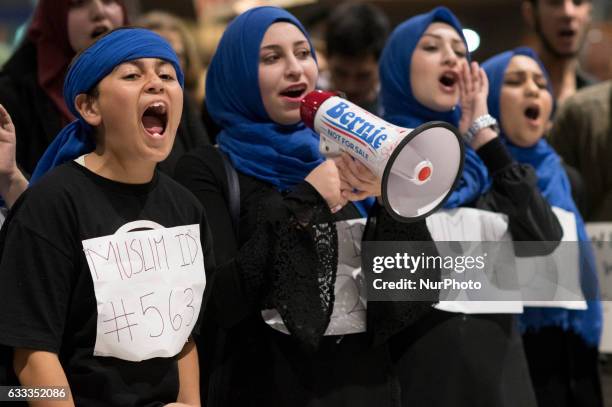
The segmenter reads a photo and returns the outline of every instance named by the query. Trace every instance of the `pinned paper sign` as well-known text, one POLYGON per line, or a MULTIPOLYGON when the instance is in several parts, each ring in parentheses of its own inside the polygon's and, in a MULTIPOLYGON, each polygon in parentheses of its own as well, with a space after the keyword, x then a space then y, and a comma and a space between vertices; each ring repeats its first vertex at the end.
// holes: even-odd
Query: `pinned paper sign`
POLYGON ((601 352, 612 353, 612 254, 612 222, 593 222, 586 224, 587 233, 592 243, 593 251, 596 261, 597 270, 599 281, 600 293, 603 304, 603 332, 600 347, 601 352))
POLYGON ((587 306, 581 286, 580 253, 580 245, 572 243, 578 241, 575 215, 571 212, 557 207, 551 207, 563 230, 562 242, 550 255, 516 259, 520 282, 524 298, 524 307, 551 307, 575 310, 586 310, 587 306))
MULTIPOLYGON (((361 244, 366 222, 366 218, 356 219, 336 222, 338 242, 338 259, 337 270, 334 288, 334 305, 329 324, 324 335, 342 335, 366 332, 367 289, 361 266, 361 244)), ((265 322, 273 328, 284 333, 289 333, 277 309, 262 310, 262 316, 265 322)))
POLYGON ((426 219, 428 228, 441 256, 455 256, 459 254, 469 254, 473 256, 488 255, 486 269, 481 274, 482 281, 486 284, 486 290, 469 294, 463 290, 443 290, 440 294, 440 302, 434 307, 440 310, 467 314, 494 313, 521 313, 523 309, 511 242, 511 237, 508 230, 508 220, 506 215, 472 208, 458 208, 447 210, 440 210, 426 219), (506 244, 489 244, 481 242, 506 242, 506 244), (453 252, 453 247, 461 247, 460 253, 453 252), (452 245, 448 242, 457 242, 457 245, 452 245))
POLYGON ((130 361, 139 361, 157 357, 172 357, 180 352, 188 338, 199 315, 205 283, 204 261, 198 224, 166 228, 147 222, 133 222, 129 224, 138 231, 127 232, 125 225, 115 234, 82 241, 84 252, 93 280, 98 312, 96 341, 94 351, 95 356, 110 356, 130 361))

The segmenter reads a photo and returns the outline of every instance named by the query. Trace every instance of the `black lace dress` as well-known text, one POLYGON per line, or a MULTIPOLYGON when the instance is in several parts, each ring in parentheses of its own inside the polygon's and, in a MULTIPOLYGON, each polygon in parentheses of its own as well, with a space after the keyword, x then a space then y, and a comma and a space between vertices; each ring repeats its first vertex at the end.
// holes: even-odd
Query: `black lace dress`
MULTIPOLYGON (((268 184, 239 173, 241 203, 239 240, 235 240, 227 202, 227 180, 218 150, 205 146, 183 157, 177 168, 177 179, 189 188, 204 203, 214 239, 216 270, 208 275, 205 313, 200 346, 203 391, 208 406, 401 406, 402 384, 390 351, 388 339, 410 326, 432 310, 432 302, 369 302, 367 306, 367 331, 348 335, 324 336, 333 308, 338 248, 335 222, 362 217, 352 204, 333 216, 321 196, 306 182, 296 185, 289 193, 281 194, 268 184), (261 310, 277 309, 290 335, 284 334, 268 326, 261 317, 261 310)), ((377 204, 372 210, 364 234, 374 240, 397 241, 432 241, 424 221, 408 224, 397 223, 377 204)), ((432 279, 432 270, 427 270, 427 278, 432 279)), ((418 271, 413 278, 424 277, 418 271)))
MULTIPOLYGON (((200 347, 203 391, 209 406, 435 406, 445 407, 536 406, 520 335, 513 315, 466 315, 433 310, 431 302, 367 302, 367 331, 343 336, 324 336, 334 304, 334 286, 338 253, 335 222, 361 216, 351 204, 332 217, 323 199, 306 183, 299 184, 289 193, 281 194, 259 180, 239 174, 241 201, 239 240, 234 239, 227 201, 227 180, 220 155, 213 147, 194 150, 179 162, 177 177, 204 203, 212 231, 218 268, 208 279, 206 320, 200 347), (261 309, 277 309, 291 335, 281 333, 269 327, 262 319, 261 309)), ((561 240, 562 230, 550 207, 539 193, 533 168, 513 162, 499 140, 493 140, 478 151, 494 179, 491 191, 473 203, 473 207, 506 213, 514 240, 561 240)), ((382 207, 375 206, 370 214, 364 235, 370 240, 391 241, 432 241, 425 222, 406 224, 395 222, 382 207)), ((415 272, 414 278, 432 278, 431 270, 415 272)))

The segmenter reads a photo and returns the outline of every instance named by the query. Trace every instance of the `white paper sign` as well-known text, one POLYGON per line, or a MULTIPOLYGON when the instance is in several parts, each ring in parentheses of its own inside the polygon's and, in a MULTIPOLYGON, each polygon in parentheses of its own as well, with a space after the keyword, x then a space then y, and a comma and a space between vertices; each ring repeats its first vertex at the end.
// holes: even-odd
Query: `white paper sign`
MULTIPOLYGON (((511 237, 509 233, 507 215, 470 208, 457 208, 449 210, 440 210, 426 218, 426 223, 434 241, 445 242, 511 242, 511 237)), ((517 289, 509 290, 494 287, 500 287, 494 283, 487 288, 487 297, 497 299, 494 301, 479 301, 464 291, 458 290, 452 294, 453 301, 441 301, 434 307, 444 311, 470 314, 491 313, 523 313, 521 292, 518 288, 518 276, 514 275, 508 275, 508 269, 500 270, 493 269, 493 275, 488 276, 490 281, 508 279, 516 279, 517 284, 506 284, 502 286, 515 286, 517 289)), ((497 246, 507 253, 488 253, 488 262, 493 263, 496 256, 502 256, 504 261, 499 264, 506 264, 514 258, 512 245, 510 243, 497 246)), ((451 256, 455 253, 446 253, 447 245, 437 245, 440 256, 451 256)), ((481 255, 484 253, 471 253, 468 248, 464 253, 474 256, 481 255)), ((510 267, 511 271, 515 267, 510 267)))
MULTIPOLYGON (((338 241, 338 262, 336 278, 334 289, 335 299, 332 313, 329 324, 324 335, 343 335, 357 333, 366 331, 367 287, 361 267, 361 245, 366 218, 336 222, 338 241)), ((262 316, 267 324, 281 332, 289 333, 276 309, 262 311, 262 316)))
POLYGON ((98 312, 96 341, 94 351, 95 356, 110 356, 130 361, 139 361, 157 357, 173 357, 181 351, 188 338, 199 315, 205 284, 204 262, 198 224, 166 228, 147 221, 136 221, 124 226, 114 234, 82 241, 83 248, 93 280, 98 312))
POLYGON ((338 266, 335 287, 335 302, 329 325, 324 335, 342 335, 362 332, 366 332, 367 288, 365 278, 362 272, 361 263, 361 244, 366 222, 366 218, 339 222, 336 223, 338 235, 338 266))
POLYGON ((0 207, 0 226, 1 228, 5 220, 8 213, 8 209, 4 207, 0 207))
MULTIPOLYGON (((516 257, 519 280, 525 300, 523 306, 536 307, 552 307, 579 310, 588 309, 582 290, 580 280, 580 257, 579 244, 559 247, 549 255, 524 258, 516 257)), ((578 241, 575 216, 573 213, 557 207, 551 207, 557 217, 563 229, 563 235, 562 242, 574 242, 578 241)))
POLYGON ((612 353, 612 222, 591 222, 586 224, 587 233, 592 241, 593 252, 595 256, 601 297, 603 310, 603 331, 600 346, 600 352, 612 353))

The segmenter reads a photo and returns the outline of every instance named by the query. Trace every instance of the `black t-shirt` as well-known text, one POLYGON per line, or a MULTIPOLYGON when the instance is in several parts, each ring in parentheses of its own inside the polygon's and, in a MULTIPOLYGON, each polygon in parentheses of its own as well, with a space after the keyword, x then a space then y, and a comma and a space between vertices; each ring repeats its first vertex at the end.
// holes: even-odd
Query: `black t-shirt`
POLYGON ((0 272, 0 344, 15 348, 27 348, 57 353, 67 377, 77 405, 98 406, 154 406, 176 401, 179 385, 176 355, 198 322, 197 310, 201 300, 196 285, 204 282, 203 259, 207 273, 214 265, 211 254, 211 242, 202 206, 191 193, 158 171, 148 184, 132 185, 115 182, 97 175, 71 161, 54 170, 25 192, 2 233, 0 272), (151 352, 144 357, 138 352, 163 346, 172 338, 174 343, 167 355, 151 352), (133 359, 119 355, 122 350, 137 352, 133 359), (106 318, 109 312, 115 312, 115 317, 106 318))

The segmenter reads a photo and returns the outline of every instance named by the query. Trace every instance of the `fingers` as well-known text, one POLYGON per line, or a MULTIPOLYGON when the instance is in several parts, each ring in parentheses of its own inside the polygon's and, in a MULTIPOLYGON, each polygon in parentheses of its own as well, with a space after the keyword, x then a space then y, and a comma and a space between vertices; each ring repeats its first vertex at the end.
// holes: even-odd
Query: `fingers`
POLYGON ((343 190, 350 190, 354 189, 352 187, 345 179, 341 178, 340 183, 340 189, 343 190))
POLYGON ((345 164, 351 171, 357 179, 366 184, 371 183, 376 181, 376 178, 368 168, 360 162, 354 159, 347 154, 343 154, 343 159, 345 164))
POLYGON ((355 191, 343 190, 342 192, 342 196, 349 201, 360 201, 364 199, 365 199, 371 195, 369 192, 365 191, 355 191))
POLYGON ((463 84, 464 92, 466 96, 467 96, 471 95, 472 91, 472 84, 470 72, 470 67, 468 64, 464 64, 461 71, 460 80, 463 84))
POLYGON ((360 162, 354 159, 346 153, 343 153, 342 160, 336 163, 341 174, 342 179, 352 185, 353 188, 359 189, 363 189, 362 187, 374 184, 378 181, 377 177, 370 170, 370 169, 360 162))
POLYGON ((332 213, 334 213, 341 209, 349 201, 359 201, 372 196, 376 196, 380 195, 380 181, 376 175, 365 165, 357 160, 353 159, 349 154, 344 153, 339 157, 332 159, 339 170, 339 176, 341 196, 344 201, 330 206, 332 213))
POLYGON ((355 188, 362 183, 356 176, 350 168, 343 155, 342 159, 337 164, 338 168, 342 174, 342 178, 349 184, 354 188, 355 188))
POLYGON ((489 82, 486 73, 482 67, 479 69, 479 73, 481 84, 482 84, 481 91, 487 94, 488 96, 489 86, 489 82))
POLYGON ((464 104, 468 100, 469 94, 467 90, 467 86, 464 80, 463 76, 463 72, 461 72, 459 76, 459 82, 458 80, 459 87, 460 99, 460 103, 464 104))
POLYGON ((333 214, 339 211, 348 203, 348 199, 347 199, 343 196, 337 204, 330 207, 330 210, 332 214, 333 214))
POLYGON ((11 132, 14 127, 10 116, 8 112, 0 103, 0 127, 11 132))
POLYGON ((482 82, 479 74, 480 70, 479 66, 477 62, 473 61, 471 64, 470 77, 472 84, 472 91, 475 93, 479 93, 481 90, 482 82))

